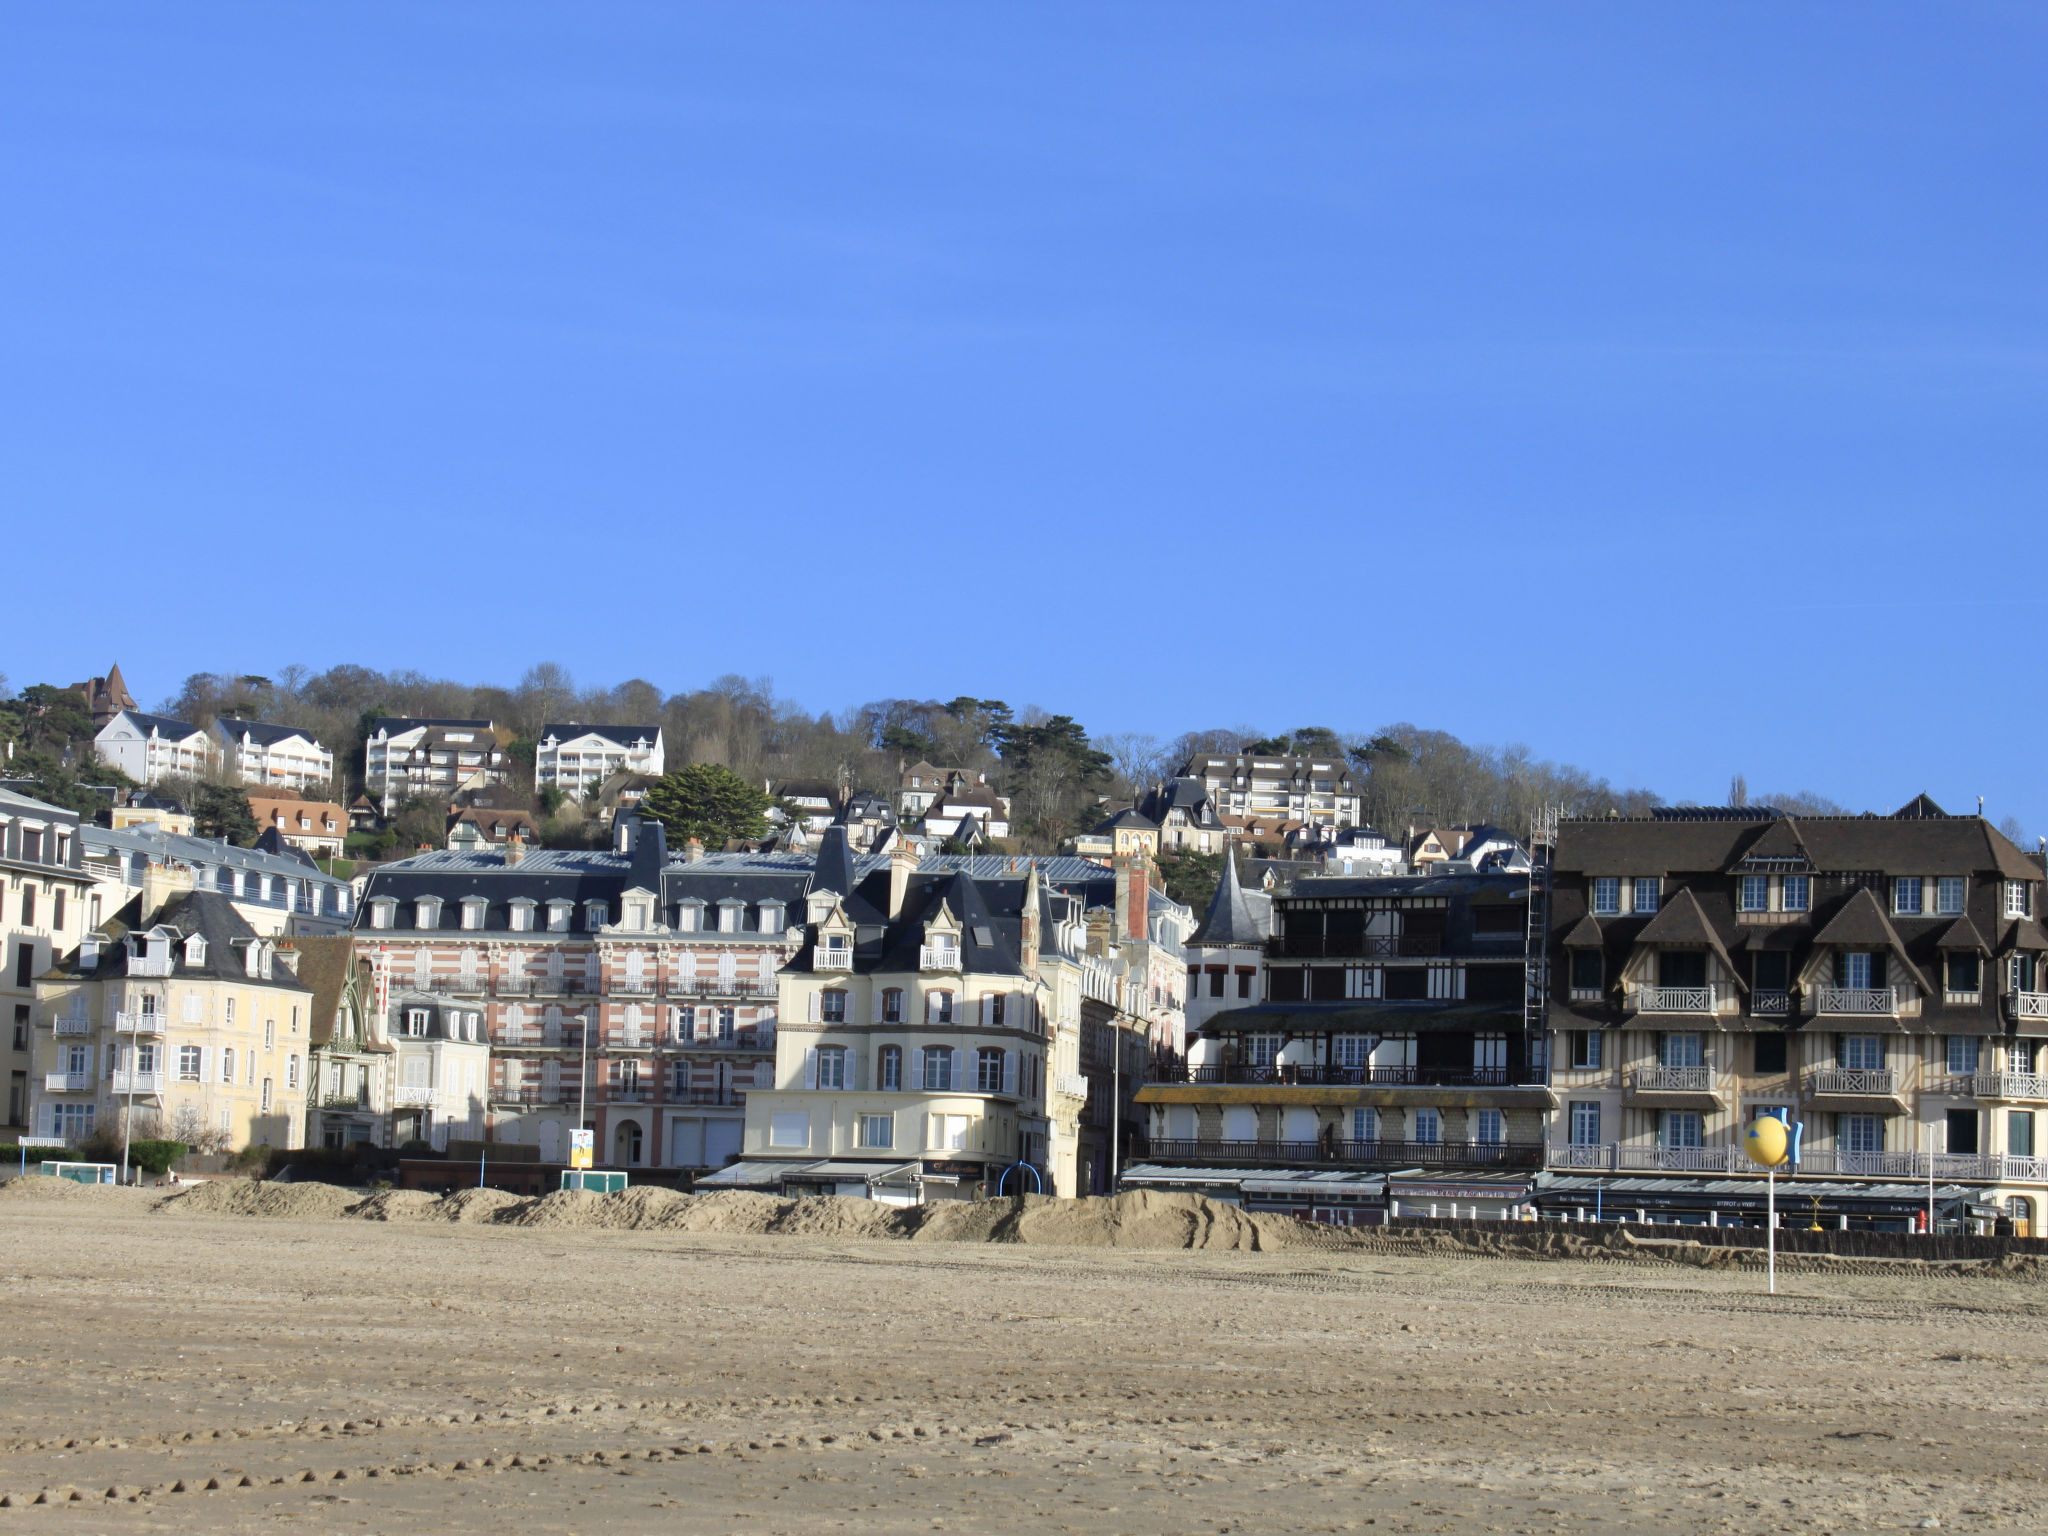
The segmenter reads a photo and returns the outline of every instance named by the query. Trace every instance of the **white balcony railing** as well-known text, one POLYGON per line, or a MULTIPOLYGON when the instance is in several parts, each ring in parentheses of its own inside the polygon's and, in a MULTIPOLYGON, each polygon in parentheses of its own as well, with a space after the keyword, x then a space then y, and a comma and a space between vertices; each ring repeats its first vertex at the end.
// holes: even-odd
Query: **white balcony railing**
POLYGON ((172 973, 172 960, 168 955, 159 957, 137 957, 130 955, 126 965, 126 973, 128 977, 158 978, 169 977, 172 973))
POLYGON ((45 1073, 45 1093, 80 1093, 93 1091, 94 1085, 93 1075, 89 1072, 76 1073, 56 1071, 45 1073))
POLYGON ((89 1017, 81 1015, 59 1016, 52 1023, 53 1032, 58 1035, 84 1035, 89 1033, 92 1027, 89 1017))
POLYGON ((2011 994, 2014 1017, 2019 1018, 2048 1019, 2048 993, 2036 992, 2015 992, 2011 994))
POLYGON ((162 1034, 165 1027, 165 1016, 157 1012, 120 1012, 115 1015, 116 1031, 123 1034, 162 1034))
POLYGON ((1646 986, 1638 988, 1634 994, 1638 1011, 1645 1013, 1712 1013, 1718 1000, 1718 989, 1711 986, 1684 987, 1646 986))
POLYGON ((164 1074, 160 1071, 142 1071, 116 1068, 111 1075, 111 1091, 118 1096, 133 1094, 159 1094, 163 1092, 164 1074))
POLYGON ((849 947, 840 949, 820 948, 814 952, 814 962, 817 969, 822 970, 848 971, 852 970, 853 950, 849 947))
POLYGON ((957 971, 959 967, 959 948, 948 945, 934 946, 920 946, 920 969, 928 971, 957 971))
POLYGON ((1058 1073, 1054 1079, 1054 1088, 1056 1092, 1073 1098, 1086 1100, 1090 1081, 1086 1075, 1077 1073, 1058 1073))
MULTIPOLYGON (((2048 1182, 2048 1157, 1884 1151, 1846 1151, 1808 1148, 1793 1173, 1813 1176, 1916 1180, 1979 1181, 2048 1182)), ((1741 1146, 1732 1144, 1690 1148, 1603 1142, 1591 1144, 1552 1145, 1546 1163, 1553 1169, 1618 1172, 1665 1172, 1745 1174, 1761 1178, 1765 1170, 1748 1159, 1741 1146)), ((1627 1197, 1617 1192, 1610 1197, 1620 1207, 1627 1197)))
POLYGON ((394 1103, 401 1105, 429 1105, 433 1103, 435 1095, 433 1088, 428 1086, 408 1085, 400 1085, 394 1091, 394 1103))
POLYGON ((1979 1098, 2029 1100, 2048 1099, 2048 1075, 2025 1073, 1978 1072, 1969 1081, 1972 1095, 1979 1098))
POLYGON ((1815 990, 1816 1012, 1823 1014, 1866 1016, 1896 1015, 1903 999, 1898 988, 1888 986, 1872 988, 1846 988, 1826 987, 1815 990))
POLYGON ((1632 1092, 1713 1092, 1711 1067, 1701 1066, 1663 1066, 1633 1071, 1630 1075, 1630 1087, 1632 1092))
POLYGON ((1873 1096, 1894 1096, 1897 1092, 1897 1073, 1890 1069, 1819 1068, 1807 1073, 1805 1084, 1807 1093, 1873 1096))

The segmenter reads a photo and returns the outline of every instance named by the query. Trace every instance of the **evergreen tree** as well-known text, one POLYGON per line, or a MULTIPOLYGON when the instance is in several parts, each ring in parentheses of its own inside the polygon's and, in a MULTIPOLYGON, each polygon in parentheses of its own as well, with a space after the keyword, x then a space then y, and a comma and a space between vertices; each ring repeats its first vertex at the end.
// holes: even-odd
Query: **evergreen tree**
POLYGON ((671 847, 679 847, 691 837, 698 838, 709 851, 723 848, 728 841, 763 838, 770 829, 766 813, 775 802, 762 790, 728 768, 714 764, 695 764, 665 775, 648 789, 640 809, 663 823, 671 847))

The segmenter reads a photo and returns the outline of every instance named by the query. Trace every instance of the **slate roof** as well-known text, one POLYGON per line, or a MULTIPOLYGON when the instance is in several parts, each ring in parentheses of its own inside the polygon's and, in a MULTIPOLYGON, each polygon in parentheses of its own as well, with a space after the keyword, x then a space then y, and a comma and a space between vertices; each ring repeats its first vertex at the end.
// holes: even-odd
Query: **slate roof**
POLYGON ((1136 809, 1127 807, 1102 821, 1090 830, 1095 833, 1109 832, 1121 827, 1133 827, 1148 831, 1158 831, 1159 824, 1136 809))
POLYGON ((2042 879, 2042 869, 1980 817, 1854 817, 1759 818, 1751 821, 1717 818, 1684 819, 1609 818, 1561 822, 1553 866, 1558 872, 1600 876, 1653 876, 1733 870, 1753 847, 1762 846, 1770 857, 1786 856, 1788 833, 1807 853, 1815 870, 1831 872, 1878 872, 1906 875, 1963 875, 1995 870, 2012 879, 2042 879), (1764 842, 1780 822, 1786 830, 1764 842))
POLYGON ((1936 943, 1937 949, 1945 951, 1969 951, 1987 955, 1991 952, 1988 944, 1971 920, 1965 915, 1958 918, 1943 931, 1936 943))
POLYGON ((345 886, 350 882, 322 873, 302 851, 294 848, 286 854, 271 853, 259 848, 244 848, 218 840, 168 833, 149 823, 114 830, 86 823, 81 829, 81 842, 87 856, 121 855, 124 865, 131 854, 140 853, 155 862, 207 867, 224 865, 328 885, 345 886))
POLYGON ((423 728, 439 728, 470 729, 482 732, 491 732, 494 723, 486 719, 468 719, 429 717, 383 717, 373 722, 371 734, 385 733, 396 735, 423 728))
POLYGON ((1215 947, 1262 944, 1272 931, 1272 898, 1264 892, 1248 893, 1242 888, 1235 857, 1226 850, 1222 873, 1200 926, 1186 942, 1189 947, 1215 947))
MULTIPOLYGON (((129 904, 115 921, 102 925, 101 931, 109 936, 89 979, 108 980, 126 977, 129 955, 126 937, 130 932, 169 927, 182 939, 196 932, 206 940, 204 961, 188 965, 181 944, 172 945, 173 974, 177 978, 219 980, 309 994, 314 989, 290 973, 282 961, 277 962, 271 979, 248 976, 241 947, 235 942, 257 939, 255 931, 240 915, 229 898, 218 892, 199 890, 176 896, 148 923, 139 922, 139 898, 129 904)), ((66 960, 67 973, 76 977, 76 951, 66 960)))
POLYGON ((145 734, 153 731, 164 738, 185 739, 200 733, 198 728, 186 722, 167 717, 144 713, 133 708, 120 710, 118 716, 124 716, 142 728, 145 734))
POLYGON ((1839 910, 1814 936, 1814 944, 1888 951, 1902 964, 1923 992, 1933 992, 1926 977, 1913 962, 1903 942, 1875 898, 1866 887, 1854 892, 1839 910))

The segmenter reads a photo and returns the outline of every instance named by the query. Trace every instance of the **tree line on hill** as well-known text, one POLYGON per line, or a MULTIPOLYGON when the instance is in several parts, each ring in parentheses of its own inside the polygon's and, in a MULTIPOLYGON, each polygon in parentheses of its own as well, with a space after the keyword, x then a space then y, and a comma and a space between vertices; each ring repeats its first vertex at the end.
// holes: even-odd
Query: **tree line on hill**
MULTIPOLYGON (((669 695, 640 677, 616 685, 582 686, 559 664, 528 667, 516 685, 474 684, 346 664, 318 672, 293 664, 273 674, 194 673, 156 711, 204 727, 220 716, 286 723, 315 731, 338 755, 344 801, 360 789, 364 742, 379 717, 491 718, 510 731, 515 792, 533 797, 534 745, 548 722, 660 725, 672 770, 700 764, 723 768, 757 789, 769 779, 820 779, 894 795, 902 768, 918 760, 981 774, 1011 801, 1014 851, 1051 852, 1200 753, 1298 753, 1343 761, 1354 775, 1367 822, 1396 837, 1410 826, 1491 823, 1518 833, 1547 805, 1569 815, 1637 814, 1664 802, 1646 788, 1620 788, 1584 769, 1535 758, 1525 747, 1471 745, 1448 733, 1401 722, 1360 734, 1311 726, 1271 736, 1244 727, 1193 730, 1169 741, 1139 733, 1093 733, 1070 716, 966 695, 946 701, 886 698, 838 712, 813 712, 775 693, 768 679, 730 675, 669 695)), ((92 787, 119 778, 89 757, 93 723, 78 693, 41 683, 10 696, 0 676, 0 743, 11 743, 10 776, 39 786, 45 797, 87 811, 97 803, 92 787)), ((224 794, 185 785, 217 836, 244 834, 224 794)), ((535 796, 556 837, 578 842, 579 808, 535 796)), ((1804 793, 1758 797, 1786 809, 1811 814, 1842 810, 1824 797, 1804 793)), ((406 835, 439 841, 434 808, 416 808, 406 835)))

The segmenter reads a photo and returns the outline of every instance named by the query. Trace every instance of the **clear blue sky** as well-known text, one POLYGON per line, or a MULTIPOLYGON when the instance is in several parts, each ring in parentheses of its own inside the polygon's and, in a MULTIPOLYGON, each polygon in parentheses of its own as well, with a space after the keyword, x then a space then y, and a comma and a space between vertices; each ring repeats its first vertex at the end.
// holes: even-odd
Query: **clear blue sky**
POLYGON ((149 703, 191 671, 359 661, 481 681, 551 658, 591 681, 642 675, 671 690, 741 671, 821 709, 891 694, 996 696, 1073 713, 1093 730, 1416 722, 1531 748, 1679 798, 1719 799, 1731 776, 1886 807, 1920 789, 2048 830, 2038 672, 2048 415, 2048 10, 2026 6, 489 5, 61 6, 17 10, 0 61, 0 471, 12 549, 0 661, 15 686, 122 666, 149 703))

